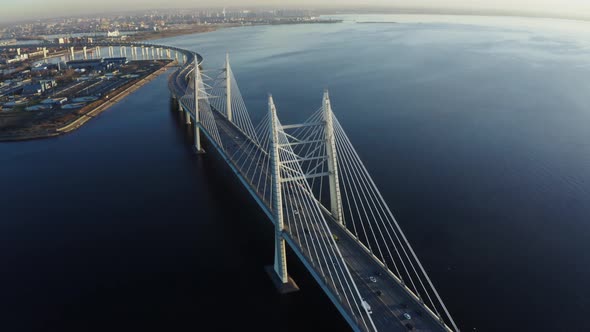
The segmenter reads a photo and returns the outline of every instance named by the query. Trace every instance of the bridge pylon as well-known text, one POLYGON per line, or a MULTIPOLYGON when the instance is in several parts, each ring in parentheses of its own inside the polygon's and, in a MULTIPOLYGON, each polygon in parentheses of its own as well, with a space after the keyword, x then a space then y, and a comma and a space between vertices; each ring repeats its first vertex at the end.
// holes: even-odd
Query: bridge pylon
POLYGON ((343 224, 343 212, 341 195, 339 179, 336 143, 333 124, 333 115, 328 90, 325 90, 323 97, 323 113, 325 124, 325 131, 326 149, 330 195, 330 205, 331 213, 334 219, 341 224, 343 224))
MULTIPOLYGON (((202 148, 201 144, 200 131, 200 125, 201 127, 199 112, 199 100, 200 96, 199 91, 202 79, 198 62, 198 58, 195 54, 194 67, 194 98, 195 110, 194 133, 194 149, 195 153, 200 154, 205 152, 202 148)), ((190 115, 191 114, 187 113, 188 119, 190 119, 190 115)))
POLYGON ((285 230, 283 214, 281 175, 281 170, 279 134, 279 124, 273 99, 269 94, 268 106, 270 114, 271 127, 270 158, 271 173, 272 193, 272 203, 273 221, 275 229, 275 245, 274 266, 266 269, 278 290, 282 294, 298 291, 299 289, 295 283, 288 275, 287 269, 286 246, 285 240, 283 234, 285 230))
POLYGON ((229 60, 229 53, 226 53, 226 61, 225 65, 226 79, 226 104, 227 118, 230 122, 234 122, 232 120, 233 115, 232 117, 231 88, 231 70, 229 60))

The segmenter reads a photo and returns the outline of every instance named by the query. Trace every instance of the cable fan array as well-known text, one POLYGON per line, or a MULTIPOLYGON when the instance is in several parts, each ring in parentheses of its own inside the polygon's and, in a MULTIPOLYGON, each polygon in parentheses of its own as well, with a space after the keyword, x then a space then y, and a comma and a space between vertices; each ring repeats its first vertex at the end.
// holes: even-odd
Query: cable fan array
POLYGON ((242 131, 242 133, 255 142, 258 142, 255 129, 249 115, 236 80, 229 64, 227 60, 226 67, 213 77, 205 76, 205 80, 210 84, 207 86, 209 95, 214 97, 210 99, 211 106, 222 114, 229 120, 231 112, 231 122, 242 131), (229 91, 230 98, 226 98, 229 91), (229 90, 228 87, 228 80, 229 82, 229 90))
MULTIPOLYGON (((376 260, 387 269, 399 285, 443 322, 458 330, 446 307, 377 187, 332 110, 327 91, 320 106, 304 123, 293 125, 282 125, 277 117, 273 99, 269 96, 269 110, 257 126, 253 124, 228 61, 223 70, 213 71, 211 75, 203 74, 197 65, 192 71, 181 71, 182 76, 190 77, 180 101, 198 122, 207 136, 221 151, 223 156, 273 220, 279 211, 273 211, 273 198, 279 197, 284 227, 282 236, 302 253, 301 259, 312 267, 318 281, 331 292, 364 330, 376 330, 371 316, 363 305, 363 299, 349 268, 335 240, 332 230, 337 227, 351 236, 376 260), (277 166, 280 195, 273 191, 273 177, 277 170, 277 166)), ((170 81, 171 85, 180 85, 178 81, 170 81)))
POLYGON ((325 95, 323 105, 287 137, 293 142, 298 144, 294 146, 295 159, 300 161, 301 168, 316 199, 323 209, 336 223, 340 223, 355 238, 378 260, 387 268, 401 285, 434 313, 440 319, 458 329, 439 295, 384 199, 339 122, 332 111, 325 109, 331 105, 325 102, 327 95, 325 95), (336 209, 332 206, 337 201, 331 201, 329 186, 325 182, 335 170, 329 171, 329 154, 327 154, 332 134, 336 149, 338 201, 339 205, 336 209), (333 123, 333 133, 325 132, 328 119, 333 123))
POLYGON ((181 102, 185 105, 194 118, 197 119, 205 130, 205 134, 215 141, 220 148, 223 148, 223 144, 212 109, 211 109, 209 101, 210 96, 203 81, 199 66, 195 66, 196 74, 190 75, 191 79, 188 82, 184 96, 181 98, 181 102), (197 100, 197 105, 195 105, 195 100, 197 100), (198 114, 195 113, 198 109, 198 114))
MULTIPOLYGON (((306 175, 299 162, 300 156, 294 152, 293 146, 297 146, 301 142, 293 142, 283 128, 284 128, 276 118, 278 125, 278 141, 282 204, 285 229, 294 243, 298 246, 315 271, 319 271, 322 280, 333 292, 357 320, 357 324, 367 330, 376 330, 371 316, 362 305, 363 300, 349 270, 335 241, 327 221, 311 188, 306 175)), ((268 119, 272 122, 272 113, 268 119)))

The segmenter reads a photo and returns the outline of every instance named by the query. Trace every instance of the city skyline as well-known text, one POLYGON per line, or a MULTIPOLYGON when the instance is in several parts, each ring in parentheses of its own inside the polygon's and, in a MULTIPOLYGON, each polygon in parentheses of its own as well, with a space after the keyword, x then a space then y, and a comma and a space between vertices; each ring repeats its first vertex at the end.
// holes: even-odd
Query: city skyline
POLYGON ((140 10, 158 10, 174 8, 233 7, 248 7, 261 6, 278 7, 335 8, 349 9, 356 8, 409 8, 431 12, 436 10, 466 12, 501 12, 507 14, 555 16, 559 17, 590 18, 590 5, 587 1, 579 0, 540 0, 536 1, 522 0, 499 0, 492 3, 482 0, 448 0, 443 2, 431 0, 402 0, 398 1, 372 0, 355 1, 351 0, 321 0, 317 1, 305 0, 285 0, 281 1, 273 0, 227 0, 222 2, 209 0, 202 1, 197 4, 187 0, 171 0, 164 3, 156 0, 136 0, 123 3, 113 0, 104 0, 97 4, 68 0, 57 0, 49 3, 43 0, 22 0, 22 1, 4 4, 0 13, 0 23, 5 23, 77 15, 110 14, 123 11, 140 10))

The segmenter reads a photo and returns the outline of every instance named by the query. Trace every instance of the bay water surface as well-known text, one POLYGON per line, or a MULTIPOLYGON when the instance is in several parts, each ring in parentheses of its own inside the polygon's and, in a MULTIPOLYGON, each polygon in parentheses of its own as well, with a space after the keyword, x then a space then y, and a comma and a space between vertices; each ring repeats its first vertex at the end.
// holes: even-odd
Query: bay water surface
MULTIPOLYGON (((589 331, 590 303, 590 119, 590 23, 545 19, 401 15, 397 16, 343 16, 344 23, 229 28, 210 33, 168 38, 157 42, 196 51, 204 57, 204 70, 220 68, 228 51, 240 89, 255 123, 266 113, 266 94, 272 92, 282 124, 301 122, 320 106, 323 89, 329 88, 334 110, 459 326, 464 331, 589 331)), ((198 156, 191 154, 191 134, 171 104, 164 74, 72 134, 53 139, 0 144, 0 331, 186 331, 232 331, 254 328, 260 331, 348 330, 347 324, 293 254, 289 256, 289 269, 302 291, 279 297, 263 269, 273 258, 273 232, 269 221, 214 152, 198 156)))

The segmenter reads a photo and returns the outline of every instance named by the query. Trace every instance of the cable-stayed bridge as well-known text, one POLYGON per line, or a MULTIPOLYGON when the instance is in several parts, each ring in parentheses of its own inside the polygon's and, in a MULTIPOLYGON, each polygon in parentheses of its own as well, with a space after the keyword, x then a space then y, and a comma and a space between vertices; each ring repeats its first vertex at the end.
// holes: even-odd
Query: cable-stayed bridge
POLYGON ((206 138, 210 146, 221 156, 271 221, 275 229, 275 261, 269 272, 281 292, 295 291, 298 287, 288 275, 286 253, 287 244, 298 257, 352 328, 356 331, 459 331, 446 307, 378 189, 332 110, 328 91, 318 101, 318 108, 301 124, 282 124, 277 115, 277 108, 272 97, 268 96, 268 108, 263 118, 257 125, 253 124, 227 58, 224 68, 202 71, 202 56, 180 48, 144 43, 103 42, 86 44, 1 46, 0 49, 37 48, 43 51, 44 58, 48 57, 47 48, 69 49, 69 60, 76 59, 76 47, 81 59, 100 58, 102 52, 109 56, 127 56, 127 49, 133 60, 174 59, 183 64, 170 76, 168 83, 170 91, 186 121, 194 130, 194 148, 197 153, 203 153, 201 134, 206 138))
POLYGON ((355 331, 455 331, 459 330, 426 272, 332 110, 329 94, 325 91, 322 99, 318 98, 318 107, 305 122, 298 124, 282 124, 277 115, 277 107, 269 94, 266 114, 258 124, 253 124, 227 57, 224 68, 203 70, 201 57, 196 54, 188 54, 186 63, 169 77, 169 89, 186 121, 194 130, 194 148, 197 153, 204 153, 201 142, 201 135, 205 137, 212 148, 218 152, 271 221, 275 229, 275 258, 270 273, 281 292, 297 291, 296 283, 289 277, 286 256, 287 244, 303 263, 346 320, 355 331))

